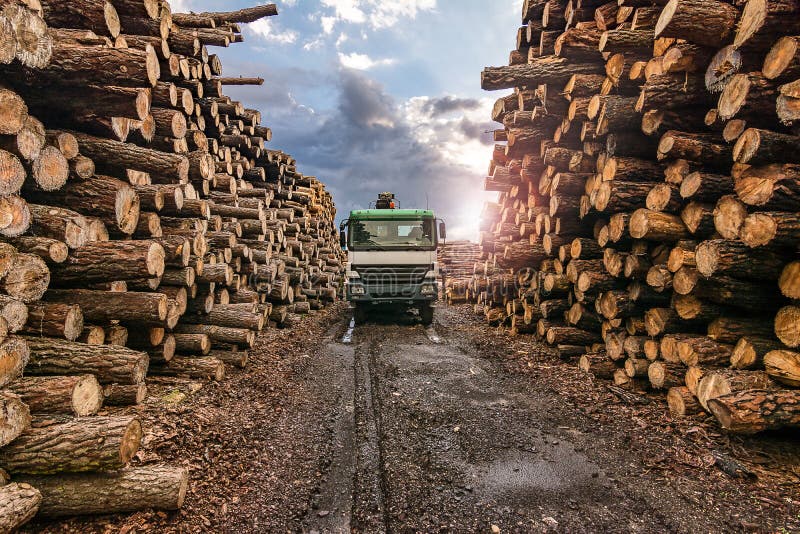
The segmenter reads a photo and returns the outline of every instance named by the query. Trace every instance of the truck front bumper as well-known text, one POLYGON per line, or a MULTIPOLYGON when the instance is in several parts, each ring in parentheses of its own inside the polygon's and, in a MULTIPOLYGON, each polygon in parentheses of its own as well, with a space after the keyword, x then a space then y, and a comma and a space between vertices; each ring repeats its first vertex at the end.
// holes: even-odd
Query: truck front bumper
POLYGON ((430 283, 426 282, 418 286, 408 286, 400 288, 394 287, 389 292, 389 288, 376 287, 372 286, 366 287, 359 284, 347 284, 347 298, 349 302, 361 304, 406 304, 411 305, 422 302, 433 302, 438 300, 438 286, 434 281, 430 283))

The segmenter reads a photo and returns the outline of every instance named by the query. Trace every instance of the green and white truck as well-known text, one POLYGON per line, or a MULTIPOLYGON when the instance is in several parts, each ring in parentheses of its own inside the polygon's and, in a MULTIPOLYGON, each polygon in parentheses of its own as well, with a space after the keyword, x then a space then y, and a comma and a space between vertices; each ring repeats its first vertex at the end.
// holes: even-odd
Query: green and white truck
POLYGON ((390 193, 381 193, 374 209, 352 211, 349 218, 341 224, 341 243, 348 251, 346 286, 346 297, 353 307, 355 323, 364 323, 371 310, 379 308, 401 311, 416 308, 424 325, 432 324, 435 305, 438 298, 438 273, 437 249, 441 240, 446 239, 446 228, 444 223, 436 219, 433 210, 395 209, 394 195, 390 193))

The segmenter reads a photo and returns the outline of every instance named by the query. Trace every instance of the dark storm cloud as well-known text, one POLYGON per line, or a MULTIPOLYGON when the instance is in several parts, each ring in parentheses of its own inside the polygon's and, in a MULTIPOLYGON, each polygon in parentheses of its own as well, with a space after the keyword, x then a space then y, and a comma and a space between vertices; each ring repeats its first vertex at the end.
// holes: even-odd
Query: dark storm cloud
POLYGON ((434 118, 449 113, 459 111, 467 111, 476 109, 480 106, 480 102, 476 99, 466 98, 460 98, 448 95, 444 97, 430 99, 426 104, 425 108, 434 118))
MULTIPOLYGON (((264 117, 264 123, 274 130, 271 146, 285 151, 297 157, 299 172, 320 177, 334 195, 340 218, 344 218, 351 209, 365 208, 382 191, 394 191, 405 207, 429 206, 451 222, 456 223, 460 193, 480 188, 480 178, 460 167, 446 161, 438 146, 418 141, 410 124, 394 98, 387 94, 383 87, 360 71, 340 68, 335 78, 325 80, 336 87, 336 103, 332 109, 318 113, 296 102, 286 85, 278 81, 285 79, 319 81, 315 73, 297 71, 292 73, 278 72, 269 73, 268 80, 277 80, 274 85, 241 96, 249 107, 253 106, 273 111, 264 117)), ((433 126, 438 141, 464 136, 470 139, 480 139, 485 143, 492 139, 483 132, 491 125, 477 123, 455 115, 452 120, 433 126)), ((423 120, 433 119, 435 115, 479 105, 478 101, 445 97, 426 101, 422 106, 423 120)))

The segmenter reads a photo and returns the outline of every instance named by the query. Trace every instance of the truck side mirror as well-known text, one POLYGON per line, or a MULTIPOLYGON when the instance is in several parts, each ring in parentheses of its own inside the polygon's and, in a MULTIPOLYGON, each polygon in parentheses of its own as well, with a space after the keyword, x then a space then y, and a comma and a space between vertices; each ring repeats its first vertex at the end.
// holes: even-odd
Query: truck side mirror
POLYGON ((439 235, 441 239, 446 239, 447 237, 446 226, 444 222, 440 222, 439 225, 439 235))
POLYGON ((340 245, 342 249, 346 248, 347 244, 347 237, 346 233, 344 230, 340 231, 340 245))

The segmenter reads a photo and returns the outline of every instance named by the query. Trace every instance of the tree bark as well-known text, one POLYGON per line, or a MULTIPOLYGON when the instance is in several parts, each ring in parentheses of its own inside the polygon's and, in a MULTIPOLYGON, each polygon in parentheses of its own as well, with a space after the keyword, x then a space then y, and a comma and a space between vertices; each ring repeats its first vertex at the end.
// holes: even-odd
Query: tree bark
POLYGON ((84 286, 88 283, 96 283, 159 277, 164 273, 165 253, 163 247, 156 241, 109 241, 88 244, 74 251, 64 263, 54 267, 54 285, 63 286, 84 286))
POLYGON ((716 366, 729 364, 733 346, 719 343, 707 337, 695 337, 681 340, 677 342, 677 350, 681 362, 688 366, 716 366))
POLYGON ((684 417, 694 415, 702 412, 702 407, 686 386, 671 387, 667 395, 667 400, 671 415, 678 417, 684 417))
POLYGON ((733 35, 736 22, 739 16, 739 10, 730 4, 716 0, 670 0, 661 13, 655 27, 655 36, 680 38, 701 45, 717 48, 722 47, 733 35))
POLYGON ((94 374, 101 384, 118 383, 131 385, 141 383, 146 376, 149 358, 147 354, 122 347, 103 345, 91 345, 52 339, 26 338, 31 352, 30 361, 26 368, 27 373, 34 376, 61 375, 75 375, 94 374))
POLYGON ((57 517, 92 514, 126 513, 151 508, 158 510, 176 510, 182 507, 188 486, 188 471, 184 468, 175 468, 163 466, 132 467, 117 472, 65 475, 54 477, 20 477, 41 490, 43 497, 43 504, 38 513, 44 517, 57 517))
POLYGON ((797 427, 800 423, 800 391, 788 390, 779 391, 763 390, 751 390, 732 394, 714 399, 709 402, 709 407, 723 428, 734 433, 751 434, 786 427, 797 427))
POLYGON ((23 525, 35 516, 40 507, 42 501, 42 497, 39 490, 26 483, 19 483, 15 482, 0 487, 0 531, 5 532, 15 532, 23 525))
POLYGON ((485 90, 494 90, 539 84, 552 84, 556 85, 565 84, 575 74, 603 74, 603 68, 601 64, 595 63, 575 63, 567 59, 554 56, 545 56, 534 60, 533 64, 500 67, 487 67, 483 72, 481 78, 481 87, 485 90))
POLYGON ((76 304, 80 306, 86 321, 101 324, 111 321, 120 321, 143 325, 162 326, 167 316, 167 311, 168 304, 166 295, 160 293, 120 292, 78 289, 60 290, 53 289, 47 292, 44 299, 49 302, 59 302, 69 304, 76 304))
POLYGON ((734 393, 756 389, 778 389, 764 371, 746 371, 727 369, 726 370, 709 372, 699 382, 696 395, 698 400, 705 410, 709 412, 709 402, 713 399, 734 393))
POLYGON ((189 161, 186 156, 178 154, 170 154, 137 146, 130 144, 91 136, 85 134, 75 133, 82 154, 93 159, 98 168, 119 176, 125 176, 126 169, 135 169, 176 182, 185 183, 189 176, 189 161))
POLYGON ((224 363, 216 357, 175 357, 168 363, 164 365, 155 365, 152 369, 152 374, 166 376, 187 376, 191 378, 210 379, 217 381, 223 380, 225 375, 225 370, 224 363))
POLYGON ((22 331, 28 334, 43 337, 60 337, 74 342, 83 331, 83 315, 79 306, 55 303, 51 304, 38 302, 30 305, 28 309, 28 316, 26 324, 22 331))
POLYGON ((127 465, 140 446, 142 435, 142 428, 139 420, 133 417, 93 417, 75 419, 70 422, 31 428, 16 440, 0 450, 0 465, 11 474, 20 473, 38 475, 49 475, 67 472, 81 472, 118 469, 127 465))
POLYGON ((62 414, 80 417, 97 414, 103 404, 103 390, 94 375, 80 375, 78 376, 50 377, 26 377, 18 379, 9 386, 9 390, 18 395, 29 406, 32 413, 37 414, 62 414))

